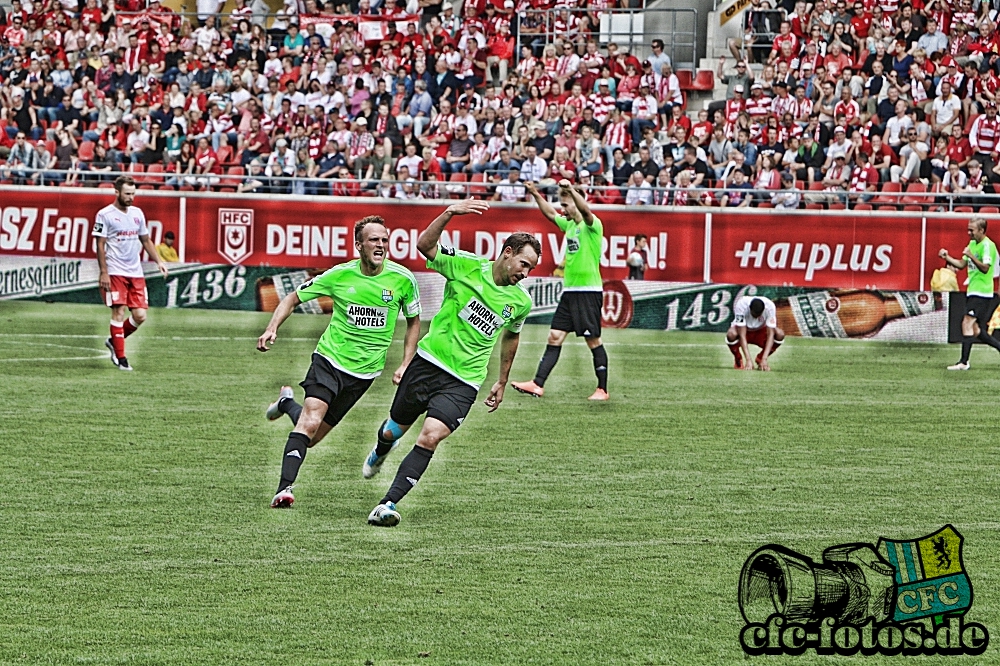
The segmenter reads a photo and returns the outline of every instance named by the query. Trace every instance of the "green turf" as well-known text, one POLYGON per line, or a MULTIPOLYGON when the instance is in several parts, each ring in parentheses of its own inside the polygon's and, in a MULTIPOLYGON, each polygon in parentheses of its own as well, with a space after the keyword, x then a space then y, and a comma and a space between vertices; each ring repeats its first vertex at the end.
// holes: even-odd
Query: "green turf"
MULTIPOLYGON (((253 351, 266 314, 156 309, 128 346, 136 373, 119 373, 106 359, 107 312, 103 307, 1 302, 0 479, 0 662, 42 664, 743 664, 737 638, 742 622, 735 599, 739 570, 750 551, 772 540, 816 558, 824 548, 837 543, 920 536, 950 521, 966 536, 965 558, 976 593, 971 618, 1000 633, 996 403, 1000 384, 1000 362, 992 351, 975 349, 969 373, 945 373, 958 349, 944 346, 792 340, 775 355, 772 374, 735 372, 719 335, 607 330, 612 402, 587 404, 594 382, 590 355, 580 342, 570 341, 540 401, 510 391, 497 414, 478 404, 460 430, 442 445, 420 484, 400 505, 403 522, 393 530, 367 527, 365 516, 381 497, 414 435, 410 433, 376 480, 363 481, 359 469, 392 397, 389 376, 381 378, 332 435, 308 455, 298 481, 294 510, 269 510, 289 422, 267 423, 261 414, 281 384, 300 381, 324 318, 295 315, 282 329, 276 347, 266 355, 253 351)), ((527 327, 513 377, 529 379, 544 345, 545 329, 527 327)), ((847 660, 805 655, 758 660, 801 665, 847 660)), ((856 657, 856 663, 894 663, 900 659, 856 657)), ((988 664, 996 646, 986 656, 957 661, 988 664)), ((398 342, 390 351, 390 368, 401 356, 398 342)), ((953 663, 957 658, 934 657, 920 663, 953 663)))

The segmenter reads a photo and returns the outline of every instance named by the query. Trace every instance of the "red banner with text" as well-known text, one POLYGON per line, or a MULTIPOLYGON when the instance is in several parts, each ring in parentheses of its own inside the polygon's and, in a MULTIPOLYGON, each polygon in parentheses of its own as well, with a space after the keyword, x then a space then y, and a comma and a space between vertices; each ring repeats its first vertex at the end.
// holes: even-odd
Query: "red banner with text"
MULTIPOLYGON (((625 262, 637 233, 649 237, 647 280, 865 289, 926 290, 933 270, 943 265, 937 254, 942 247, 958 257, 967 242, 967 215, 909 213, 905 214, 797 211, 779 213, 772 210, 666 209, 599 207, 595 211, 604 223, 602 273, 607 280, 625 279, 629 271, 625 262)), ((449 202, 397 202, 375 199, 340 199, 313 197, 259 197, 201 193, 185 195, 141 190, 134 202, 145 211, 154 243, 167 231, 174 231, 182 262, 320 269, 356 257, 352 225, 365 215, 382 215, 390 230, 390 257, 415 271, 426 270, 415 245, 419 234, 449 202)), ((90 232, 96 212, 114 200, 113 189, 2 187, 0 191, 0 263, 4 256, 94 258, 94 245, 90 232)), ((508 233, 524 230, 539 237, 544 251, 534 276, 550 276, 564 259, 567 245, 563 234, 532 205, 495 205, 487 213, 453 218, 441 242, 484 256, 495 257, 508 233)))

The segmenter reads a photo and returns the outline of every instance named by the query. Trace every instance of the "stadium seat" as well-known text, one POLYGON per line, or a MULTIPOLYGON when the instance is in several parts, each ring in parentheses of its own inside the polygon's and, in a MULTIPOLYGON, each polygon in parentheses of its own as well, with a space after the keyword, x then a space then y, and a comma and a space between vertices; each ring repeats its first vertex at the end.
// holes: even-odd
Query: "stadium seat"
POLYGON ((157 188, 153 185, 149 184, 143 184, 138 186, 137 190, 154 190, 157 188))
POLYGON ((894 205, 881 205, 877 207, 877 210, 882 211, 896 211, 899 209, 894 205))
POLYGON ((185 184, 178 187, 178 191, 195 191, 195 189, 192 185, 185 184))
POLYGON ((954 213, 973 213, 974 209, 970 206, 958 206, 954 208, 954 213))
POLYGON ((49 154, 54 156, 56 148, 56 141, 50 139, 45 141, 45 147, 49 154))
POLYGON ((688 90, 692 90, 693 82, 693 72, 690 70, 677 70, 675 73, 679 82, 681 90, 687 91, 688 90))
POLYGON ((817 203, 806 203, 805 208, 809 210, 824 210, 823 204, 817 203))
POLYGON ((142 182, 142 178, 141 174, 145 173, 145 166, 141 163, 129 163, 127 169, 127 173, 131 174, 137 182, 142 182))
POLYGON ((228 166, 233 163, 233 159, 234 155, 232 146, 226 145, 220 147, 216 154, 218 161, 221 166, 228 166))
POLYGON ((927 194, 927 186, 920 182, 913 182, 907 186, 905 194, 902 198, 901 201, 904 206, 920 206, 932 203, 933 198, 927 194))
POLYGON ((881 189, 881 193, 872 200, 871 204, 875 206, 888 205, 896 205, 899 201, 898 197, 890 195, 901 192, 901 187, 900 183, 892 182, 891 181, 883 184, 881 189))
POLYGON ((470 195, 474 197, 485 199, 488 193, 488 189, 485 185, 485 173, 477 173, 472 175, 470 182, 473 183, 470 187, 470 195))
POLYGON ((82 141, 79 145, 78 156, 81 161, 88 162, 92 161, 94 158, 94 152, 95 144, 91 141, 82 141))
POLYGON ((830 203, 828 207, 829 210, 845 210, 847 206, 843 203, 830 203))
POLYGON ((159 186, 162 186, 164 182, 164 165, 159 163, 149 164, 146 170, 146 174, 143 180, 144 183, 148 183, 159 186))
POLYGON ((710 69, 700 69, 697 72, 691 88, 692 90, 709 92, 715 89, 714 71, 710 69))
POLYGON ((244 168, 240 166, 229 166, 226 173, 221 179, 219 183, 220 187, 236 188, 243 181, 244 175, 244 168))
POLYGON ((923 207, 919 205, 906 205, 902 208, 904 212, 923 212, 923 207))
POLYGON ((872 211, 872 206, 867 203, 859 203, 854 206, 854 210, 863 211, 872 211))
POLYGON ((979 212, 983 214, 995 214, 1000 213, 1000 208, 993 206, 984 206, 979 208, 979 212))
POLYGON ((114 188, 114 184, 110 182, 102 182, 98 184, 98 188, 101 189, 112 189, 114 188))
POLYGON ((775 207, 769 202, 760 202, 757 207, 761 209, 772 209, 775 207))
POLYGON ((449 192, 450 198, 456 198, 460 199, 466 197, 468 193, 468 188, 451 185, 453 183, 468 183, 468 175, 463 172, 451 174, 449 178, 449 185, 445 188, 449 192))

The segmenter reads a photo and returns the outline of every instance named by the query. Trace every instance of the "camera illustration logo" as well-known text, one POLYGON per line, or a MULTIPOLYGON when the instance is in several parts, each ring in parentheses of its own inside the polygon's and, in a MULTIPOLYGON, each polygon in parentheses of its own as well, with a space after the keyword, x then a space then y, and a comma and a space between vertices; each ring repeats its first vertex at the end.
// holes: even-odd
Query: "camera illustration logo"
POLYGON ((748 654, 801 654, 812 648, 819 654, 911 655, 920 654, 982 654, 988 646, 989 634, 985 626, 964 619, 973 602, 973 589, 962 559, 963 538, 952 525, 946 525, 936 532, 910 541, 880 538, 876 547, 869 543, 852 543, 833 546, 823 551, 821 563, 776 543, 763 546, 749 556, 741 571, 738 594, 739 606, 746 624, 740 632, 741 647, 748 654))

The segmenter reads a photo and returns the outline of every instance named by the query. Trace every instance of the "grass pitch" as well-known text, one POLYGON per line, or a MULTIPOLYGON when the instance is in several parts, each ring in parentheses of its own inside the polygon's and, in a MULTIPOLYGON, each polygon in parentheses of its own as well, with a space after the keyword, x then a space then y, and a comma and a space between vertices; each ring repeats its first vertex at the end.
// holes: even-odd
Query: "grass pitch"
MULTIPOLYGON (((117 372, 106 358, 107 310, 97 306, 1 302, 0 477, 0 663, 49 664, 733 664, 745 661, 738 643, 737 581, 744 559, 758 546, 775 541, 817 559, 824 548, 838 543, 921 536, 951 521, 966 538, 964 556, 976 595, 969 619, 984 623, 1000 641, 997 442, 1000 361, 992 351, 975 349, 969 373, 946 373, 959 351, 944 346, 791 340, 774 357, 772 374, 735 372, 720 335, 608 330, 611 403, 588 404, 594 382, 590 356, 582 342, 569 341, 541 401, 508 391, 502 408, 490 416, 480 403, 457 433, 443 444, 418 487, 400 504, 403 521, 397 529, 374 529, 364 523, 416 436, 410 432, 376 479, 364 482, 359 470, 392 397, 390 376, 382 376, 336 431, 308 454, 297 484, 294 510, 269 510, 290 421, 266 422, 262 412, 282 384, 300 382, 326 318, 296 315, 285 324, 271 353, 253 351, 267 314, 153 309, 148 323, 128 342, 135 373, 117 372)), ((530 378, 544 346, 545 328, 527 327, 512 379, 530 378)), ((766 661, 801 665, 833 661, 809 654, 766 661)), ((957 661, 988 664, 996 644, 985 655, 957 661)), ((858 663, 893 663, 901 658, 856 658, 858 663)), ((390 352, 390 369, 402 354, 398 340, 390 352)), ((921 663, 954 663, 955 657, 934 657, 921 663)))

